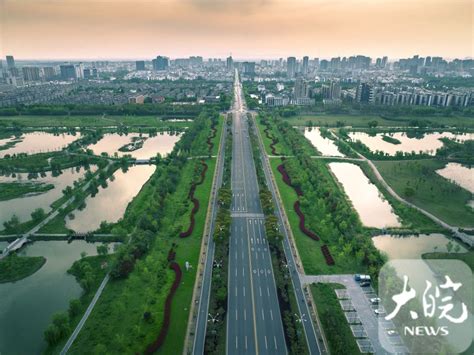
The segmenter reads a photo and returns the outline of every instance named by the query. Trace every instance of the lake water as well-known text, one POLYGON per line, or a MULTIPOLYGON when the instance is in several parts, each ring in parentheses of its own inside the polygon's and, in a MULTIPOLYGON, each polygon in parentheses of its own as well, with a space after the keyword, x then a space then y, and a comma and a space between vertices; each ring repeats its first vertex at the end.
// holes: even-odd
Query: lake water
POLYGON ((81 252, 85 252, 89 255, 97 255, 96 248, 98 244, 75 241, 69 245, 66 241, 38 241, 22 249, 18 254, 28 256, 44 256, 47 260, 40 270, 25 279, 12 283, 0 284, 0 354, 40 354, 46 346, 43 336, 44 331, 50 323, 52 315, 58 312, 67 311, 70 300, 80 297, 82 290, 74 277, 66 272, 72 265, 74 261, 80 259, 81 252))
POLYGON ((344 157, 344 154, 340 153, 336 145, 333 140, 326 138, 322 136, 319 128, 316 127, 312 128, 305 128, 304 135, 321 154, 325 156, 335 156, 344 157))
POLYGON ((130 155, 134 158, 139 159, 146 159, 155 157, 158 152, 163 156, 171 152, 174 146, 179 140, 181 136, 181 133, 172 134, 167 132, 159 132, 157 136, 151 137, 147 134, 142 134, 142 137, 146 137, 142 148, 129 152, 120 152, 119 148, 131 142, 133 138, 140 137, 140 133, 130 133, 127 135, 120 135, 116 133, 105 134, 103 138, 96 143, 87 148, 91 149, 97 156, 104 152, 113 157, 116 152, 119 156, 130 155))
POLYGON ((88 232, 98 229, 102 221, 115 222, 119 220, 123 215, 129 202, 137 195, 144 183, 148 180, 155 170, 155 165, 138 165, 136 166, 131 166, 125 174, 122 170, 118 170, 114 175, 114 181, 107 180, 108 186, 104 189, 99 186, 99 191, 94 198, 90 196, 86 198, 86 208, 81 211, 75 209, 73 220, 66 216, 66 226, 71 229, 77 232, 88 232))
POLYGON ((390 155, 395 155, 397 151, 401 151, 405 153, 410 153, 414 150, 417 154, 421 151, 428 154, 433 155, 436 153, 436 149, 441 148, 444 144, 438 139, 443 138, 455 139, 461 141, 470 140, 474 139, 474 134, 455 134, 448 132, 439 133, 437 132, 424 134, 422 138, 409 138, 406 132, 386 133, 388 134, 378 133, 372 137, 368 133, 362 132, 350 132, 349 137, 354 141, 359 140, 374 152, 378 150, 389 154, 390 155), (394 144, 387 142, 381 138, 385 135, 390 136, 400 141, 402 144, 394 144))
POLYGON ((436 170, 437 173, 447 179, 452 181, 470 192, 474 193, 474 174, 473 169, 462 165, 458 163, 449 163, 442 169, 436 170))
POLYGON ((30 133, 26 133, 21 136, 21 141, 17 143, 11 148, 4 150, 0 150, 0 158, 8 154, 10 155, 20 153, 34 154, 44 152, 56 151, 60 150, 81 137, 80 133, 73 135, 64 133, 57 135, 45 132, 34 132, 30 133))
MULTIPOLYGON (((3 229, 3 223, 9 220, 15 214, 23 223, 31 218, 31 213, 38 208, 42 208, 47 214, 51 209, 51 204, 63 195, 62 190, 68 186, 72 186, 74 181, 84 177, 86 170, 80 166, 78 171, 74 168, 64 169, 62 174, 56 177, 52 176, 51 172, 47 172, 44 178, 40 177, 36 179, 28 180, 27 174, 19 173, 15 178, 3 176, 0 176, 0 182, 19 182, 24 181, 39 182, 49 184, 56 186, 52 189, 40 194, 26 196, 19 198, 4 201, 0 201, 0 230, 3 229)), ((91 171, 95 171, 96 166, 91 166, 91 171)))
POLYGON ((341 162, 336 162, 328 164, 331 170, 343 187, 346 194, 349 198, 358 213, 362 223, 366 226, 379 228, 392 227, 399 227, 401 224, 388 201, 384 200, 382 195, 376 186, 370 182, 359 166, 351 163, 341 162))

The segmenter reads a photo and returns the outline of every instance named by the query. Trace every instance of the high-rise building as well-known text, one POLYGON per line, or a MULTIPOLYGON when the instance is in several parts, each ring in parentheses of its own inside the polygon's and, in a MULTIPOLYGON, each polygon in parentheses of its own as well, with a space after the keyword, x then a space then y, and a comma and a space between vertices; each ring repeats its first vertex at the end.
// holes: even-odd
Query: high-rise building
POLYGON ((161 56, 157 56, 156 59, 153 60, 153 69, 159 71, 163 71, 168 69, 169 65, 169 60, 167 57, 161 56))
POLYGON ((136 61, 136 70, 139 71, 144 71, 145 69, 145 61, 136 61))
POLYGON ((295 98, 297 99, 302 98, 308 98, 309 96, 309 88, 308 83, 305 79, 301 78, 297 78, 295 82, 294 93, 295 98))
POLYGON ((356 101, 362 103, 372 103, 374 98, 373 88, 370 84, 364 83, 360 83, 356 90, 356 101))
POLYGON ((341 87, 339 82, 335 81, 330 81, 332 82, 328 85, 323 85, 321 89, 322 97, 325 99, 332 100, 336 100, 340 99, 341 95, 341 87))
POLYGON ((382 68, 386 68, 388 61, 388 57, 386 56, 385 55, 382 59, 382 64, 381 62, 382 68))
POLYGON ((304 75, 308 74, 309 57, 308 56, 304 56, 303 58, 302 67, 302 72, 304 75))
POLYGON ((287 60, 287 77, 290 78, 294 78, 296 74, 296 58, 294 57, 288 57, 287 60))
POLYGON ((54 67, 42 67, 43 75, 44 80, 48 81, 54 79, 56 75, 56 73, 54 67))
POLYGON ((23 77, 25 81, 39 81, 40 79, 40 71, 38 67, 23 67, 22 69, 23 77))
POLYGON ((60 65, 60 75, 62 80, 78 79, 77 78, 77 74, 75 66, 71 64, 63 64, 65 65, 60 65))
POLYGON ((10 69, 15 68, 15 61, 13 56, 9 55, 7 55, 6 58, 7 65, 7 69, 10 69))
POLYGON ((232 56, 228 56, 230 57, 227 57, 226 62, 226 69, 229 71, 233 69, 233 60, 232 56))
POLYGON ((243 74, 250 75, 254 75, 255 73, 255 62, 244 62, 243 65, 243 74))

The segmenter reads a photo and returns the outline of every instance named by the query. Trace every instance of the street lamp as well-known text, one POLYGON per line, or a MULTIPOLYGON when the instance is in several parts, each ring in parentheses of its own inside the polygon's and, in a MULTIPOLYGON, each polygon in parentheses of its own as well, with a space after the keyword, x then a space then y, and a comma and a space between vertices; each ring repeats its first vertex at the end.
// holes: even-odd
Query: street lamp
POLYGON ((215 323, 219 321, 217 318, 219 315, 219 313, 218 313, 213 317, 211 313, 209 313, 208 316, 209 317, 208 322, 210 322, 215 323))
POLYGON ((305 314, 304 312, 300 318, 295 312, 296 321, 300 323, 308 321, 305 318, 305 314))

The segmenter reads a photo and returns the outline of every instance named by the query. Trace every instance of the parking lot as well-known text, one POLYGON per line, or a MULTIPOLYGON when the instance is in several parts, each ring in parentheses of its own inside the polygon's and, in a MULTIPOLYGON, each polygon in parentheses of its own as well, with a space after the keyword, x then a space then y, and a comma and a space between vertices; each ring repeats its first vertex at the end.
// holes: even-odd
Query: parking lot
POLYGON ((401 337, 395 333, 389 336, 388 331, 394 329, 393 323, 384 319, 384 314, 377 316, 374 311, 380 307, 375 304, 371 304, 370 299, 378 297, 371 286, 362 287, 354 279, 354 275, 326 275, 316 276, 300 275, 302 283, 309 284, 316 282, 327 283, 336 283, 344 285, 345 289, 336 290, 336 295, 361 352, 364 353, 387 354, 392 353, 407 353, 407 349, 403 345, 401 337), (382 330, 379 341, 379 331, 378 326, 379 322, 382 330), (386 344, 385 349, 381 344, 380 340, 386 344), (390 351, 385 350, 386 347, 390 351))

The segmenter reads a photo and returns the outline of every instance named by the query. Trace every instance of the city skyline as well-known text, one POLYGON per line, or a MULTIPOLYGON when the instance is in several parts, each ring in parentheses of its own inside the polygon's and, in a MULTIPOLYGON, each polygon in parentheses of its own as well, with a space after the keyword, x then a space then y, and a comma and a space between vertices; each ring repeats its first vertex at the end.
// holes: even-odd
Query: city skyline
POLYGON ((321 58, 359 54, 375 57, 386 55, 392 59, 410 57, 415 54, 422 56, 437 55, 449 58, 464 58, 473 56, 472 19, 472 2, 463 0, 453 1, 383 1, 377 2, 364 0, 350 2, 300 1, 297 6, 288 1, 230 1, 219 2, 208 0, 181 1, 171 0, 155 2, 145 1, 117 1, 112 8, 109 0, 66 1, 21 1, 0 0, 1 11, 0 50, 2 57, 11 53, 18 60, 52 60, 151 59, 158 53, 174 58, 195 55, 224 58, 231 53, 237 59, 276 58, 294 56, 301 58, 306 55, 321 58))

